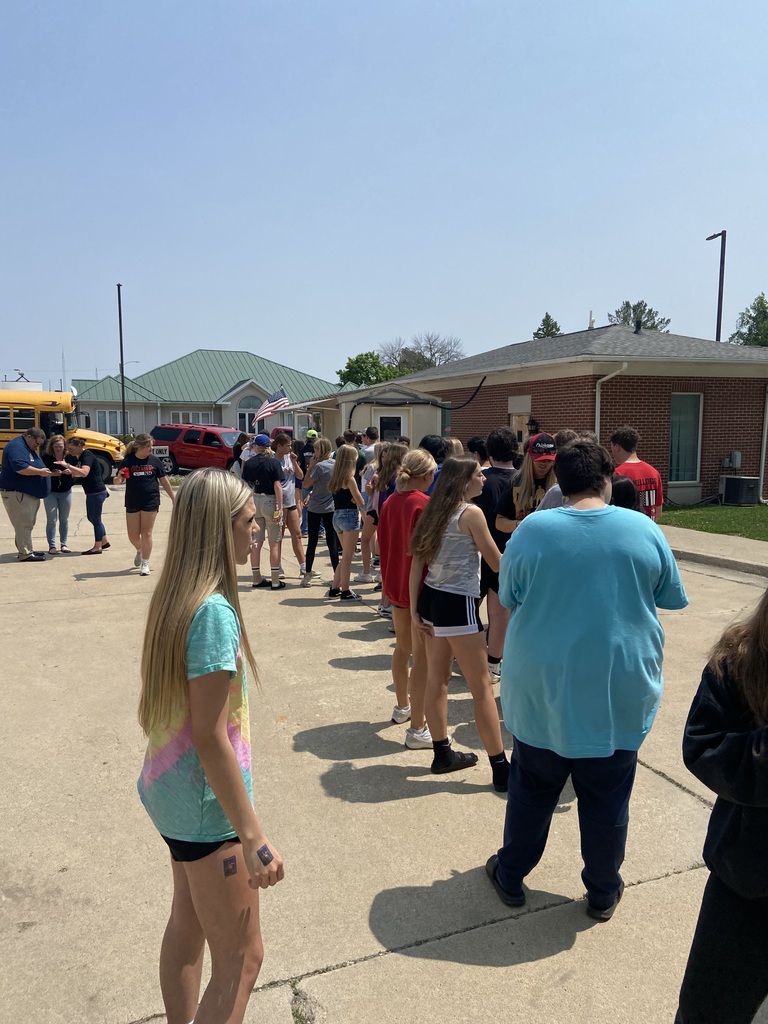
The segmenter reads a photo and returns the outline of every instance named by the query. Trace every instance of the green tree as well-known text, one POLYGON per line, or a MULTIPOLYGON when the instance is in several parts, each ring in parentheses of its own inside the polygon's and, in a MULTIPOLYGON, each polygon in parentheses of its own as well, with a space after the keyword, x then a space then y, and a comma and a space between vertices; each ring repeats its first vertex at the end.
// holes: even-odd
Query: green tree
POLYGON ((664 318, 644 301, 632 303, 626 299, 613 314, 608 313, 608 319, 611 324, 622 324, 634 327, 639 318, 643 328, 664 333, 669 333, 668 328, 671 321, 669 318, 664 318))
POLYGON ((547 311, 537 330, 531 335, 535 339, 560 336, 562 332, 558 323, 553 319, 547 311))
POLYGON ((739 315, 736 325, 737 329, 728 339, 731 344, 768 347, 768 303, 764 291, 739 315))
POLYGON ((386 381, 397 376, 397 372, 390 367, 383 364, 378 354, 373 351, 369 351, 357 355, 348 359, 345 367, 337 372, 338 377, 341 385, 353 383, 363 387, 386 381))

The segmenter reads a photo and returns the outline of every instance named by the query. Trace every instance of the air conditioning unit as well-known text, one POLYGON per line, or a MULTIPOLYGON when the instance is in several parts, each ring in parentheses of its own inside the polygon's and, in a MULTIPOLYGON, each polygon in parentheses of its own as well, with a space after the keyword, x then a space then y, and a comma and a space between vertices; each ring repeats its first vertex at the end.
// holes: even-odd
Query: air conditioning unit
POLYGON ((759 486, 759 478, 727 475, 721 475, 719 485, 719 497, 722 504, 743 506, 758 504, 760 499, 759 486))

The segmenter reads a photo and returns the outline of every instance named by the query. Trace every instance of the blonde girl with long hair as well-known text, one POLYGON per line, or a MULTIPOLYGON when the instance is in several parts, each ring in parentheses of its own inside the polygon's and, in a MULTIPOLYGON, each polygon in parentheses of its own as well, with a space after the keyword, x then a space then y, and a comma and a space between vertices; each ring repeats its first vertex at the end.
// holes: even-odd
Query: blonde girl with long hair
POLYGON ((556 442, 550 434, 538 433, 531 438, 520 470, 519 475, 499 502, 496 511, 496 529, 501 532, 511 534, 523 518, 534 511, 548 490, 557 483, 554 468, 556 453, 556 442))
POLYGON ((354 445, 344 444, 337 449, 334 467, 329 484, 329 490, 334 502, 333 527, 338 537, 341 547, 341 558, 335 569, 333 578, 328 594, 328 598, 339 597, 340 601, 360 600, 360 595, 350 589, 351 565, 356 546, 360 528, 360 512, 364 506, 364 500, 361 494, 355 477, 358 455, 358 450, 354 445))
POLYGON ((125 500, 126 522, 128 537, 135 550, 134 566, 140 568, 140 576, 150 575, 149 561, 153 544, 153 528, 160 506, 160 485, 173 502, 176 495, 160 460, 152 455, 152 436, 146 433, 140 433, 129 443, 118 477, 125 481, 125 500))
POLYGON ((251 489, 231 473, 204 468, 189 475, 180 486, 172 513, 166 559, 149 606, 141 667, 140 724, 149 741, 138 787, 144 807, 170 850, 173 879, 173 902, 160 953, 160 981, 168 1024, 241 1024, 263 957, 259 918, 259 892, 283 879, 283 859, 267 837, 253 808, 246 662, 256 675, 255 661, 243 625, 238 594, 236 565, 246 565, 255 534, 255 506, 251 489), (207 941, 211 958, 211 977, 200 1001, 204 947, 207 941))
POLYGON ((445 774, 476 765, 477 755, 453 750, 448 737, 447 696, 452 660, 456 659, 472 695, 476 727, 490 762, 494 789, 506 793, 509 768, 501 737, 500 723, 488 667, 484 628, 479 616, 481 554, 493 571, 498 571, 500 555, 480 508, 471 502, 481 493, 486 478, 474 457, 446 458, 431 499, 415 528, 411 542, 410 603, 413 627, 426 641, 427 673, 426 716, 433 742, 432 773, 445 774), (422 586, 423 567, 429 567, 422 586))
POLYGON ((334 502, 328 487, 335 465, 331 457, 331 441, 325 437, 318 437, 314 443, 313 449, 314 453, 309 462, 302 486, 302 499, 308 513, 308 541, 306 551, 305 572, 300 583, 301 587, 309 587, 317 574, 313 572, 314 561, 321 523, 323 525, 326 543, 334 573, 339 563, 339 547, 337 535, 333 527, 334 502))
POLYGON ((432 736, 426 723, 424 711, 427 676, 426 646, 412 628, 409 585, 411 563, 410 542, 414 529, 429 501, 426 492, 432 483, 436 469, 435 459, 423 449, 415 449, 405 454, 398 468, 396 483, 397 490, 389 497, 381 510, 379 525, 379 542, 383 597, 390 605, 395 635, 395 649, 392 656, 391 671, 397 700, 392 712, 392 721, 398 724, 412 723, 406 731, 405 744, 412 749, 432 749, 432 736))

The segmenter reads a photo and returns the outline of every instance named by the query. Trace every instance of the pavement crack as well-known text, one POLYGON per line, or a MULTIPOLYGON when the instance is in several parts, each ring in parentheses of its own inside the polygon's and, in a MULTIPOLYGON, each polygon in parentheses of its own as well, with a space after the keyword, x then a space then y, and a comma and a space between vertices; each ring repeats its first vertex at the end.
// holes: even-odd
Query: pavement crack
POLYGON ((684 785, 663 771, 638 758, 638 764, 665 781, 671 784, 679 790, 687 795, 692 797, 710 809, 714 806, 714 801, 705 797, 684 785))

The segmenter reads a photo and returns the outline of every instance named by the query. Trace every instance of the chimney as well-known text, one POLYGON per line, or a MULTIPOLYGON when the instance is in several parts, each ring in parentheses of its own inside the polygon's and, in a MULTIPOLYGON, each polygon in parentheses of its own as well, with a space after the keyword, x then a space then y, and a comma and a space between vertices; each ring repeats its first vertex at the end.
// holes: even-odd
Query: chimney
POLYGON ((634 334, 638 335, 641 333, 642 323, 642 318, 635 318, 635 327, 634 334))

